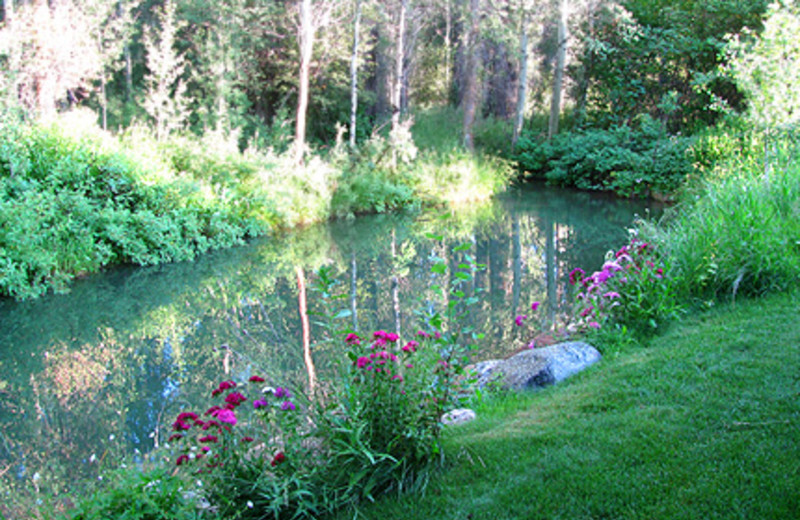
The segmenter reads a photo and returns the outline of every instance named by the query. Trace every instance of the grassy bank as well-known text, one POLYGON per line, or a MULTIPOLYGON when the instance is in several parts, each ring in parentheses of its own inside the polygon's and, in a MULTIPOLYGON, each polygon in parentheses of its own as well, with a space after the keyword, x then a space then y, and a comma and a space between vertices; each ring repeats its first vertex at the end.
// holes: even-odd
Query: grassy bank
POLYGON ((363 518, 443 519, 666 518, 796 518, 800 511, 800 385, 800 326, 796 320, 800 306, 800 293, 796 292, 723 306, 676 325, 650 345, 607 357, 594 367, 557 387, 535 393, 491 399, 478 409, 479 419, 471 424, 449 430, 446 436, 447 470, 434 480, 424 496, 409 496, 381 501, 360 511, 363 518))
POLYGON ((383 212, 404 207, 464 202, 489 197, 506 187, 512 171, 501 160, 480 158, 462 150, 449 123, 454 114, 441 111, 417 116, 423 137, 412 136, 408 128, 393 139, 377 134, 353 152, 340 145, 322 154, 311 154, 303 165, 298 165, 291 154, 259 149, 240 150, 235 142, 213 133, 201 138, 172 136, 158 142, 147 128, 134 127, 114 136, 95 127, 94 114, 75 112, 47 124, 24 124, 10 114, 0 114, 0 297, 28 298, 67 287, 72 278, 116 264, 147 265, 191 259, 208 250, 227 247, 275 230, 362 213, 383 212), (415 144, 423 141, 433 143, 426 147, 415 144))

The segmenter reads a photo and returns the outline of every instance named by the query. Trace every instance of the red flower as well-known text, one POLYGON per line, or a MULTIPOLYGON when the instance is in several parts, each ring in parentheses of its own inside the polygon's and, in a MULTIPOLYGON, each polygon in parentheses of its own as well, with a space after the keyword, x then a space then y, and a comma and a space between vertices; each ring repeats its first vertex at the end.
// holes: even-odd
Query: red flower
POLYGON ((246 436, 242 438, 243 443, 244 442, 253 442, 254 440, 254 438, 247 436, 246 436))
POLYGON ((278 452, 273 458, 271 462, 271 466, 275 467, 279 464, 284 462, 286 458, 284 453, 282 452, 278 452))
POLYGON ((225 402, 235 407, 248 399, 244 395, 239 392, 233 392, 227 396, 226 395, 225 402))
POLYGON ((178 440, 184 437, 182 436, 184 435, 177 433, 175 433, 168 438, 168 442, 172 442, 174 440, 178 440))
POLYGON ((214 405, 205 412, 204 415, 212 415, 216 412, 222 408, 220 406, 214 405))
POLYGON ((259 382, 257 383, 265 382, 265 379, 259 376, 255 375, 253 377, 252 375, 249 379, 250 382, 259 382))
POLYGON ((218 440, 217 436, 211 435, 206 435, 208 436, 201 437, 198 442, 211 442, 215 443, 219 441, 218 440))
POLYGON ((198 419, 198 415, 196 413, 192 412, 183 412, 178 415, 177 420, 179 421, 183 421, 186 419, 190 419, 194 420, 198 419))
POLYGON ((180 455, 176 460, 176 465, 179 466, 183 464, 184 462, 188 462, 189 458, 188 455, 184 454, 182 455, 180 455))
POLYGON ((177 420, 172 426, 173 426, 173 430, 178 431, 191 429, 191 425, 186 423, 185 422, 181 420, 177 420))

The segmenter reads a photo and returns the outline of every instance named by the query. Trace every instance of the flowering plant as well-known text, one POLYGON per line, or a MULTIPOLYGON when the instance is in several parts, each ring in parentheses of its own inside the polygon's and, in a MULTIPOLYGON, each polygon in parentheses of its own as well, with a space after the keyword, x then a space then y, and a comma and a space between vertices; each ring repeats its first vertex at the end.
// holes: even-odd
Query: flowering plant
POLYGON ((266 511, 279 512, 289 508, 315 510, 313 501, 298 505, 308 492, 307 485, 313 481, 307 476, 315 467, 306 463, 310 454, 302 438, 306 435, 299 427, 300 423, 294 396, 287 388, 264 386, 265 380, 259 376, 251 376, 247 382, 222 381, 211 393, 212 398, 220 399, 219 404, 214 404, 203 412, 182 411, 172 425, 173 434, 168 439, 177 452, 174 462, 181 472, 185 472, 200 483, 203 497, 217 508, 222 517, 262 518, 266 511), (266 488, 273 491, 268 494, 261 492, 266 488))
POLYGON ((577 292, 573 318, 578 329, 601 329, 607 322, 640 332, 655 329, 662 323, 675 316, 679 310, 672 281, 668 274, 668 263, 650 243, 641 240, 634 234, 628 244, 618 250, 609 252, 601 269, 587 276, 582 269, 576 268, 569 275, 570 284, 579 288, 577 292))

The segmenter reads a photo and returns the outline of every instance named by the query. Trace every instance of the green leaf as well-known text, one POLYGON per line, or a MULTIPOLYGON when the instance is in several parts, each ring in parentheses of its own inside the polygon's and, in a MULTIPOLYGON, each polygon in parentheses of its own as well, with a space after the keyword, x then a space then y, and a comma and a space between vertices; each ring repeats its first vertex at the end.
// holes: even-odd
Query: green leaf
POLYGON ((442 261, 441 263, 437 263, 435 264, 431 267, 431 271, 436 274, 445 274, 446 272, 446 266, 442 261))

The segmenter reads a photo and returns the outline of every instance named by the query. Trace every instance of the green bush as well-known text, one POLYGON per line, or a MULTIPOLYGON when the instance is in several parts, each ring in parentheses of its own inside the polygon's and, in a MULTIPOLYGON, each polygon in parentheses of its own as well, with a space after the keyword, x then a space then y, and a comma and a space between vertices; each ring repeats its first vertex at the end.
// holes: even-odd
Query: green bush
POLYGON ((587 190, 608 190, 623 196, 645 197, 655 193, 670 194, 676 191, 693 169, 690 152, 692 139, 668 134, 664 125, 645 115, 640 118, 637 128, 619 124, 606 129, 589 129, 560 134, 546 142, 525 135, 520 139, 513 157, 526 177, 544 179, 550 184, 587 190))

